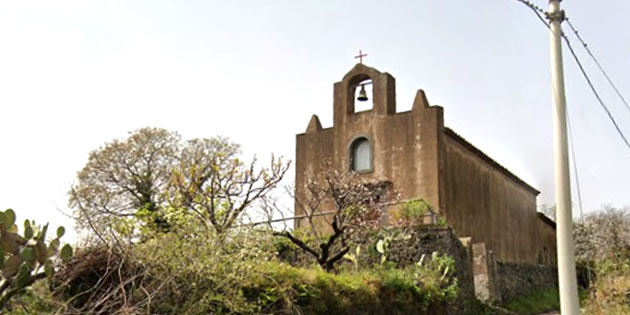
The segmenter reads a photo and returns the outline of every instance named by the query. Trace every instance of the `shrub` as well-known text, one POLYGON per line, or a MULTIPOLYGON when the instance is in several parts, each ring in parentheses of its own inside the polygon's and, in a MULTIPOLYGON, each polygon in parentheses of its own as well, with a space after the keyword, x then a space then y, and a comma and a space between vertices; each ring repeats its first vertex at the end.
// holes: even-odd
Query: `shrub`
POLYGON ((430 272, 426 273, 418 266, 402 269, 382 267, 361 270, 354 272, 329 273, 318 267, 298 268, 282 263, 271 261, 259 266, 258 272, 243 285, 246 295, 253 298, 261 296, 265 298, 258 301, 262 311, 283 311, 292 313, 298 311, 305 314, 422 314, 428 311, 429 307, 442 307, 453 301, 456 293, 456 285, 447 289, 439 288, 435 286, 439 279, 430 279, 430 272))
POLYGON ((61 259, 66 260, 72 256, 72 247, 67 244, 61 247, 60 238, 65 234, 65 230, 62 226, 57 229, 55 238, 47 242, 48 223, 42 227, 36 225, 34 221, 25 220, 22 234, 19 234, 19 229, 16 223, 16 213, 9 208, 5 212, 0 211, 0 265, 2 269, 0 289, 0 310, 11 309, 9 303, 12 298, 24 294, 26 290, 39 280, 45 278, 52 279, 55 272, 56 262, 61 259))
POLYGON ((389 212, 390 217, 389 218, 391 224, 399 225, 407 225, 422 224, 426 218, 428 214, 432 211, 431 206, 428 202, 423 199, 416 199, 403 202, 400 204, 391 208, 389 212))
POLYGON ((630 314, 630 269, 618 270, 604 274, 600 274, 594 284, 589 290, 584 309, 586 314, 609 314, 613 315, 630 314))
POLYGON ((586 267, 588 281, 591 285, 588 292, 584 307, 586 314, 630 314, 630 212, 628 208, 620 209, 605 207, 604 209, 588 215, 583 222, 575 224, 574 235, 576 242, 576 255, 578 264, 586 267))
POLYGON ((172 231, 160 234, 142 243, 114 250, 101 247, 77 252, 76 256, 58 276, 64 280, 54 293, 58 303, 65 303, 60 312, 67 314, 112 313, 205 314, 264 314, 275 313, 298 314, 423 314, 432 309, 442 309, 454 300, 457 292, 457 283, 453 276, 453 259, 436 253, 417 264, 401 269, 387 264, 329 273, 316 264, 303 267, 294 267, 277 259, 275 249, 286 245, 274 243, 272 233, 262 230, 236 230, 224 235, 205 230, 193 233, 172 231))

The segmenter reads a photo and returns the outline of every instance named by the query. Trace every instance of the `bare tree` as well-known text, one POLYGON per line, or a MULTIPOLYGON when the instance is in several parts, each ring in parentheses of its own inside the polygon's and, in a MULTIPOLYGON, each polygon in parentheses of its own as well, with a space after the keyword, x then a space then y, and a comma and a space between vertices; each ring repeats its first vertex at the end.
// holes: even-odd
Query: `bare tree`
POLYGON ((630 259, 630 209, 626 208, 614 208, 606 205, 604 208, 592 213, 588 214, 581 223, 575 223, 574 230, 574 237, 576 245, 576 256, 579 261, 592 261, 597 262, 605 260, 616 261, 620 260, 630 259))
POLYGON ((335 263, 339 261, 350 249, 352 235, 361 230, 373 228, 383 224, 383 217, 385 210, 394 196, 391 182, 374 182, 363 179, 355 173, 342 173, 331 171, 323 176, 323 182, 312 181, 307 184, 302 195, 295 196, 295 203, 299 220, 299 229, 307 229, 305 235, 285 230, 275 234, 286 237, 293 243, 316 259, 318 264, 327 271, 333 271, 335 263))
POLYGON ((243 212, 254 203, 261 200, 272 190, 277 186, 287 172, 290 163, 285 163, 280 159, 276 159, 272 156, 269 168, 256 168, 256 159, 247 165, 238 158, 239 146, 222 137, 211 139, 197 139, 189 141, 187 146, 183 149, 179 165, 173 173, 171 184, 171 203, 176 208, 184 208, 194 213, 205 225, 213 228, 218 233, 222 233, 235 224, 243 212))

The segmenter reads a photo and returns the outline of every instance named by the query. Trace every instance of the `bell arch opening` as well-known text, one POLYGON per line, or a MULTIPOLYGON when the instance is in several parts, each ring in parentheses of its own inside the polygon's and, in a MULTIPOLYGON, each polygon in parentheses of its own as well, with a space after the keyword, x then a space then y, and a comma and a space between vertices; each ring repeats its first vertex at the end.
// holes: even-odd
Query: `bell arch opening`
POLYGON ((374 109, 374 91, 372 82, 372 78, 364 74, 360 74, 349 80, 348 88, 347 111, 350 114, 367 111, 374 109))
POLYGON ((368 79, 361 82, 355 87, 353 100, 355 101, 354 112, 359 112, 372 110, 375 107, 373 102, 374 98, 373 88, 371 79, 368 79))

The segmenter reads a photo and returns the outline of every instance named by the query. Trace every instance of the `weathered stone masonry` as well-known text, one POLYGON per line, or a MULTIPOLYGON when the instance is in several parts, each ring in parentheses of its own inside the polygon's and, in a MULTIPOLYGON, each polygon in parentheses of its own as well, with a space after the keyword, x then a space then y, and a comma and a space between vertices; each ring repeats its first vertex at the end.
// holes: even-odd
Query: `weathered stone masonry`
POLYGON ((341 171, 350 170, 350 146, 357 137, 367 138, 371 145, 372 170, 361 175, 376 181, 391 181, 403 199, 423 198, 431 203, 435 211, 443 215, 459 237, 472 237, 472 243, 485 243, 487 250, 492 251, 497 260, 506 262, 555 264, 556 249, 555 238, 555 227, 536 213, 536 197, 539 192, 496 162, 452 130, 445 127, 443 121, 443 108, 439 106, 430 106, 424 92, 418 91, 411 111, 396 113, 395 92, 395 79, 389 74, 358 63, 342 80, 334 84, 333 115, 333 127, 323 129, 317 116, 313 115, 305 133, 297 135, 296 156, 296 193, 300 197, 308 179, 316 179, 324 173, 322 161, 331 161, 333 167, 341 171), (355 89, 366 80, 371 80, 373 88, 373 109, 355 113, 355 89))

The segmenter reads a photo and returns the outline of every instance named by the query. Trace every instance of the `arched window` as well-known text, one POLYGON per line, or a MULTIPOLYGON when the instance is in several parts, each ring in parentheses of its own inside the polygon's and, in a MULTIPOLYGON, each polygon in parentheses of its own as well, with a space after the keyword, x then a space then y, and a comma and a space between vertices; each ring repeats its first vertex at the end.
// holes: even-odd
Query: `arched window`
POLYGON ((367 138, 363 137, 355 139, 350 148, 350 160, 351 170, 357 172, 367 172, 372 171, 372 150, 371 145, 367 138))

